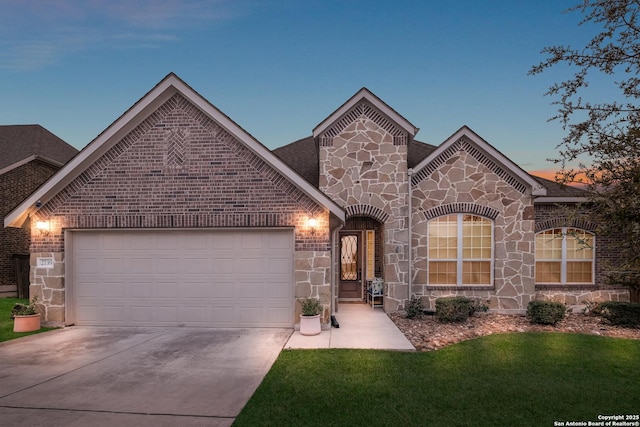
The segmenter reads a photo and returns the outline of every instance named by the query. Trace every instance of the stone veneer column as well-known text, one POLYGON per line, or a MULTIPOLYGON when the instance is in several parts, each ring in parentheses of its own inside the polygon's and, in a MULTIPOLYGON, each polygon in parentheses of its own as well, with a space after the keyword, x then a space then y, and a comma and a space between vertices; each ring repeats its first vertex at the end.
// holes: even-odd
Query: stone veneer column
POLYGON ((64 253, 60 252, 42 252, 38 253, 32 253, 30 257, 30 298, 37 297, 38 301, 38 305, 42 314, 42 321, 46 324, 52 326, 63 326, 65 319, 65 274, 64 253), (53 266, 45 268, 38 267, 38 258, 53 259, 53 266))
POLYGON ((407 297, 408 263, 407 197, 408 186, 407 171, 407 142, 398 143, 391 134, 364 113, 331 139, 320 144, 319 160, 320 164, 320 190, 345 209, 350 206, 363 205, 373 207, 384 213, 387 218, 383 224, 384 234, 383 238, 384 255, 383 259, 384 277, 387 292, 384 302, 385 311, 394 311, 402 308, 407 297))
POLYGON ((331 315, 331 271, 330 267, 331 263, 331 251, 296 251, 294 255, 295 308, 294 313, 295 316, 294 323, 299 323, 299 317, 301 313, 301 308, 298 299, 311 298, 318 298, 323 307, 323 312, 321 317, 322 323, 328 323, 331 315))

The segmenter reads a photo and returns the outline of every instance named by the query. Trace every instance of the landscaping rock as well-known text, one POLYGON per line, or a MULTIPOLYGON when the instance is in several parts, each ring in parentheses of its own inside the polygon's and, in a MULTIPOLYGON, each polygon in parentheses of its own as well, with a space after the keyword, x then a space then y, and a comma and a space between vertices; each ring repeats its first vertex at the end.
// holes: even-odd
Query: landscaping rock
POLYGON ((512 315, 489 313, 479 313, 460 323, 442 323, 432 316, 423 316, 419 318, 408 319, 400 312, 388 314, 391 319, 418 351, 432 351, 462 341, 492 334, 515 332, 556 332, 579 333, 631 339, 640 339, 640 329, 625 328, 608 324, 599 317, 580 314, 570 314, 555 326, 545 325, 533 325, 522 315, 512 315))

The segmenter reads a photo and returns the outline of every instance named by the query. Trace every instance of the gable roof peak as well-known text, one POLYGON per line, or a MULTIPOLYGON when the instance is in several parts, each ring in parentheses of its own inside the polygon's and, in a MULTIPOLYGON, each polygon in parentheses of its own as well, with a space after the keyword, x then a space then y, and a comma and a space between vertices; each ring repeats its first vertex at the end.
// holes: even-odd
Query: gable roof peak
POLYGON ((479 156, 486 159, 491 163, 497 166, 498 170, 504 171, 507 175, 502 176, 515 183, 516 181, 524 185, 523 189, 528 188, 533 196, 546 196, 546 188, 537 181, 529 174, 495 148, 475 132, 468 125, 463 125, 461 128, 448 138, 435 150, 414 167, 413 173, 415 181, 422 179, 441 164, 442 158, 450 156, 454 150, 459 141, 462 140, 474 147, 479 156))
POLYGON ((362 101, 365 100, 376 109, 406 132, 411 140, 416 134, 420 130, 367 88, 363 87, 358 91, 313 129, 313 135, 314 139, 327 130, 334 124, 341 119, 362 101))
POLYGON ((171 98, 177 94, 183 97, 208 117, 219 125, 251 151, 284 176, 288 180, 320 205, 325 207, 340 220, 344 221, 344 210, 316 188, 303 179, 290 167, 250 134, 181 79, 175 73, 171 72, 86 146, 51 179, 33 193, 7 216, 4 221, 4 226, 21 226, 29 215, 37 209, 35 205, 38 200, 46 203, 73 181, 79 175, 171 98))

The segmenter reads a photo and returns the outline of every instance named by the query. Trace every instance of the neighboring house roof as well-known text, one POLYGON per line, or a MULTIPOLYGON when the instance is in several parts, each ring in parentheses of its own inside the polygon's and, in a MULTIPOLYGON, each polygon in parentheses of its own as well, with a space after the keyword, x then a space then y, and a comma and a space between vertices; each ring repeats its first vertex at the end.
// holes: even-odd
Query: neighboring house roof
POLYGON ((34 124, 32 125, 0 125, 0 174, 4 173, 20 165, 32 160, 37 159, 54 164, 61 167, 77 154, 78 150, 61 139, 40 125, 34 124))
POLYGON ((541 183, 547 190, 546 196, 535 198, 536 203, 567 203, 586 202, 590 197, 590 193, 586 190, 578 187, 565 185, 557 182, 540 177, 532 175, 534 179, 541 183))
POLYGON ((150 91, 90 143, 74 158, 69 162, 53 177, 10 213, 5 219, 5 226, 20 227, 30 213, 36 210, 36 202, 46 203, 130 132, 146 119, 170 98, 179 93, 227 131, 268 164, 276 169, 292 183, 320 205, 325 207, 342 221, 345 221, 345 212, 333 201, 297 174, 294 170, 248 133, 189 86, 174 73, 170 73, 150 91))

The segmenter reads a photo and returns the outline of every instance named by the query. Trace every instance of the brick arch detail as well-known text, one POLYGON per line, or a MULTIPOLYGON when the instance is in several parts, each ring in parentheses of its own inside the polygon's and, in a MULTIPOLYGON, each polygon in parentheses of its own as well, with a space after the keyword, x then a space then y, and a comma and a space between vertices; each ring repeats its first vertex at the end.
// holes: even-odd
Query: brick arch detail
POLYGON ((430 220, 440 216, 459 213, 469 213, 474 214, 494 220, 499 215, 499 211, 491 207, 478 205, 474 203, 452 203, 433 207, 423 212, 425 219, 430 220))
POLYGON ((575 219, 559 218, 553 218, 541 222, 536 224, 535 229, 536 233, 550 229, 565 227, 569 227, 588 231, 593 232, 596 230, 596 224, 586 220, 575 219))
POLYGON ((349 206, 345 209, 346 213, 346 219, 357 216, 367 216, 373 218, 382 223, 386 222, 389 216, 389 214, 378 208, 370 205, 362 204, 355 205, 349 206))

